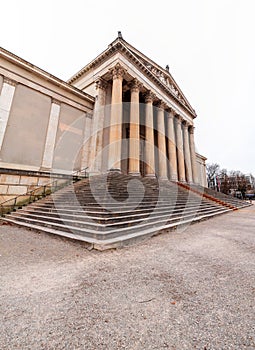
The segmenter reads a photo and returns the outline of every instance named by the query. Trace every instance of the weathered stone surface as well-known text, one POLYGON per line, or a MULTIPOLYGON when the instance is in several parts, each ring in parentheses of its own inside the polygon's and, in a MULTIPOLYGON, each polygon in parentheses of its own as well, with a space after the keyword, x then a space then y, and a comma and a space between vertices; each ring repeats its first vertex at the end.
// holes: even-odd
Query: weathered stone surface
POLYGON ((25 194, 27 191, 27 186, 15 186, 9 185, 8 190, 8 194, 18 195, 25 194))
POLYGON ((7 194, 8 190, 8 185, 0 185, 0 194, 7 194))
POLYGON ((37 185, 38 183, 38 179, 37 177, 27 176, 21 176, 20 179, 20 184, 25 185, 37 185))
POLYGON ((3 184, 19 184, 20 182, 20 177, 21 176, 17 175, 1 174, 0 177, 0 183, 3 184))

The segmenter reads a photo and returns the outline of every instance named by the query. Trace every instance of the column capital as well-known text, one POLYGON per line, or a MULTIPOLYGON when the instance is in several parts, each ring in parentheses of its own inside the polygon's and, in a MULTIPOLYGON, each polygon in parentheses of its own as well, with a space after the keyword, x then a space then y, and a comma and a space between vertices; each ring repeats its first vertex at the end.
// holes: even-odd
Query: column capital
POLYGON ((160 109, 165 110, 167 109, 167 104, 161 100, 157 103, 157 107, 160 109))
POLYGON ((189 133, 192 134, 194 134, 195 127, 192 125, 190 125, 189 129, 189 133))
POLYGON ((184 120, 183 121, 183 126, 188 129, 189 126, 191 125, 188 121, 184 120))
POLYGON ((156 98, 156 96, 152 91, 148 90, 145 94, 145 101, 146 103, 153 102, 156 98))
POLYGON ((111 75, 112 73, 113 80, 118 79, 123 79, 124 75, 125 75, 126 71, 120 64, 121 63, 117 63, 114 67, 110 69, 111 75))
POLYGON ((96 89, 99 89, 106 90, 106 89, 108 85, 107 80, 106 82, 103 78, 99 77, 95 80, 96 85, 96 89))
POLYGON ((14 80, 8 77, 4 77, 3 82, 4 83, 8 84, 12 86, 16 86, 17 85, 17 81, 14 80))
POLYGON ((175 112, 173 109, 174 108, 169 107, 168 110, 168 118, 174 119, 172 118, 174 118, 176 113, 175 112))
POLYGON ((178 124, 182 124, 183 120, 183 119, 179 114, 175 114, 176 120, 176 121, 178 124))
POLYGON ((142 86, 142 85, 137 78, 135 78, 127 85, 130 87, 131 93, 132 91, 135 92, 139 92, 142 86))
POLYGON ((60 106, 61 102, 58 100, 54 98, 51 98, 51 102, 55 104, 60 106))

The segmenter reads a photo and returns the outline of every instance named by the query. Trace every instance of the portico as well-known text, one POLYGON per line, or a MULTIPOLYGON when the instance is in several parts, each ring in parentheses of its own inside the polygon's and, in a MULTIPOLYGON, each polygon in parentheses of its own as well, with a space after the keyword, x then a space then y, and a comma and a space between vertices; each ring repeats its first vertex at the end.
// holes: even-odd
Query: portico
POLYGON ((167 180, 191 183, 198 183, 197 166, 194 137, 194 121, 196 113, 171 75, 168 66, 164 69, 137 50, 123 39, 120 32, 117 38, 107 49, 93 61, 78 72, 67 82, 84 91, 93 95, 96 100, 91 129, 91 147, 89 165, 89 171, 90 175, 115 171, 135 176, 156 177, 162 180, 167 180))
POLYGON ((168 180, 194 183, 197 177, 196 172, 194 138, 194 128, 193 123, 181 116, 180 112, 162 99, 162 95, 158 95, 150 90, 136 77, 132 76, 125 67, 119 62, 110 69, 105 76, 97 77, 96 84, 97 93, 93 119, 90 156, 91 174, 98 174, 103 172, 103 141, 106 137, 107 126, 104 122, 106 108, 110 109, 110 117, 108 143, 108 163, 107 171, 117 171, 136 176, 141 176, 157 177, 162 180, 168 180), (110 86, 111 104, 107 108, 106 101, 106 86, 110 86), (146 163, 141 175, 141 162, 146 163), (122 160, 127 157, 126 163, 122 160), (123 128, 124 123, 128 128, 123 128), (121 165, 125 163, 126 167, 121 165))

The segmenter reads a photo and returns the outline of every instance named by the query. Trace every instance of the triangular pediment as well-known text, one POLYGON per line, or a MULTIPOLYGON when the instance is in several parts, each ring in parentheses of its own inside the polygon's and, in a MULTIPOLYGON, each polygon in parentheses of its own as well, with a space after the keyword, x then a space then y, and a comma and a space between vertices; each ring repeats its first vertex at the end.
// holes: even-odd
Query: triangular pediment
POLYGON ((164 84, 171 92, 173 94, 185 105, 190 109, 194 111, 192 107, 188 101, 170 73, 167 69, 164 69, 133 47, 128 43, 123 40, 128 49, 136 56, 139 61, 143 63, 150 72, 157 78, 159 82, 164 84))
POLYGON ((83 68, 81 70, 68 80, 68 83, 72 84, 84 74, 90 70, 98 66, 108 59, 117 52, 119 52, 124 56, 131 60, 134 65, 142 69, 143 74, 147 75, 151 80, 162 88, 163 88, 164 92, 175 99, 179 103, 184 107, 195 117, 196 117, 195 111, 190 104, 168 70, 161 67, 153 61, 124 40, 125 39, 119 37, 109 45, 107 49, 98 56, 91 62, 83 68))

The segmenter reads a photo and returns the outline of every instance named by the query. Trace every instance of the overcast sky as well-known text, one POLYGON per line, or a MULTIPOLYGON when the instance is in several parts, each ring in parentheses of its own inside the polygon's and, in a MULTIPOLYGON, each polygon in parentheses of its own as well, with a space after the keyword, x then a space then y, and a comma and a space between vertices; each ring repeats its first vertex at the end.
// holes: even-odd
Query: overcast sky
POLYGON ((195 110, 198 116, 195 122, 197 151, 207 157, 209 163, 219 163, 222 168, 255 174, 255 114, 254 110, 255 88, 255 0, 193 0, 123 1, 111 0, 105 1, 67 0, 7 0, 0 0, 1 25, 0 36, 0 46, 62 79, 66 80, 102 52, 117 36, 117 31, 121 30, 124 39, 163 67, 169 64, 171 73, 195 110))

